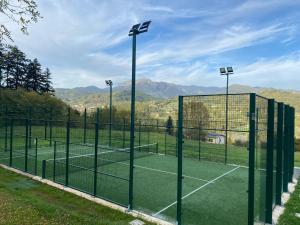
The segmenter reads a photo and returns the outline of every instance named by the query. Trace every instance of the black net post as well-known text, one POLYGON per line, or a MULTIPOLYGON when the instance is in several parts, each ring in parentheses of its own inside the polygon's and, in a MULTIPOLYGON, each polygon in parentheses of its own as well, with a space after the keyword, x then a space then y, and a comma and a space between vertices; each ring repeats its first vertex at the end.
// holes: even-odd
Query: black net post
POLYGON ((183 97, 179 95, 178 110, 178 147, 177 152, 178 158, 177 156, 178 161, 177 170, 178 168, 177 175, 177 224, 180 225, 182 224, 182 178, 183 180, 182 171, 182 164, 183 156, 182 158, 183 138, 183 97))
POLYGON ((83 133, 84 131, 83 136, 83 140, 84 138, 83 143, 86 143, 86 139, 87 125, 87 111, 85 107, 84 112, 84 126, 83 133))
POLYGON ((253 225, 254 223, 254 192, 255 172, 255 153, 256 133, 256 94, 252 93, 250 95, 249 118, 249 150, 248 148, 249 154, 249 166, 248 187, 248 225, 253 225))
POLYGON ((97 194, 97 182, 98 166, 98 147, 99 125, 99 108, 97 108, 96 118, 95 125, 95 144, 94 161, 94 186, 93 193, 95 197, 97 194))
POLYGON ((70 108, 68 108, 68 117, 66 131, 66 172, 65 177, 66 175, 65 181, 65 185, 68 186, 69 182, 69 156, 70 140, 70 108))
POLYGON ((283 122, 284 114, 284 104, 282 103, 278 103, 278 113, 277 132, 277 155, 276 159, 277 159, 276 165, 277 163, 276 172, 276 205, 281 205, 282 186, 283 172, 283 151, 284 147, 283 144, 284 140, 283 131, 284 120, 283 122))
POLYGON ((272 222, 272 217, 273 201, 272 203, 273 195, 273 160, 274 140, 274 111, 275 103, 274 99, 269 99, 268 101, 268 105, 267 136, 267 161, 266 182, 266 208, 265 212, 266 212, 265 218, 265 222, 271 224, 272 222))
POLYGON ((288 176, 289 170, 289 150, 290 146, 289 139, 289 116, 289 106, 287 105, 285 105, 284 110, 284 146, 283 163, 284 161, 283 170, 283 192, 288 192, 288 184, 289 174, 288 176))

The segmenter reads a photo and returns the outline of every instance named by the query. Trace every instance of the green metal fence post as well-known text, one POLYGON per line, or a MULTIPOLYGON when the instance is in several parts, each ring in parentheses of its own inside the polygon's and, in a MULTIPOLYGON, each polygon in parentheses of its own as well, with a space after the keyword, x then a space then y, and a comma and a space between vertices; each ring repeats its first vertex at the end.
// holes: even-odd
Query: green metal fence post
POLYGON ((52 134, 53 120, 53 109, 51 106, 50 113, 50 118, 49 125, 50 129, 49 133, 50 147, 52 146, 52 134))
POLYGON ((150 145, 149 147, 150 141, 150 125, 147 125, 147 139, 148 149, 148 153, 150 150, 150 145))
POLYGON ((68 118, 66 132, 66 165, 65 184, 67 187, 69 184, 69 156, 70 140, 70 115, 71 111, 70 113, 70 108, 68 108, 68 118))
POLYGON ((165 130, 164 143, 165 155, 167 155, 167 129, 165 126, 165 130))
POLYGON ((288 181, 289 175, 288 177, 289 167, 289 158, 288 160, 289 154, 289 115, 289 106, 287 105, 285 105, 284 110, 284 144, 283 163, 283 192, 288 192, 288 181))
POLYGON ((126 133, 126 121, 124 117, 123 119, 123 145, 122 145, 124 150, 125 147, 125 143, 126 133))
POLYGON ((269 99, 268 102, 268 109, 267 130, 267 152, 266 181, 266 207, 265 205, 266 209, 265 211, 266 213, 265 217, 266 223, 272 224, 272 220, 273 198, 273 164, 274 136, 274 114, 275 100, 273 99, 269 99))
POLYGON ((198 121, 198 160, 201 160, 201 123, 202 122, 198 121))
POLYGON ((47 133, 48 125, 48 121, 47 120, 43 121, 45 122, 44 125, 44 138, 46 141, 47 137, 47 133))
POLYGON ((9 162, 9 166, 12 167, 12 163, 13 149, 13 130, 14 124, 13 117, 10 122, 10 151, 9 162))
POLYGON ((36 176, 37 174, 37 168, 38 154, 38 138, 35 138, 35 165, 34 172, 36 176))
POLYGON ((8 149, 8 108, 6 104, 5 113, 5 151, 9 150, 8 149))
POLYGON ((24 171, 27 172, 28 170, 28 148, 29 132, 29 119, 28 117, 25 121, 26 125, 25 123, 25 156, 24 171))
POLYGON ((178 110, 178 148, 177 152, 178 158, 177 156, 178 161, 177 164, 178 162, 177 169, 178 167, 177 176, 177 224, 180 225, 182 224, 182 178, 183 180, 182 164, 183 156, 182 158, 183 140, 183 97, 179 95, 178 110))
POLYGON ((276 205, 281 205, 282 186, 282 182, 283 176, 282 178, 283 172, 283 148, 284 150, 283 143, 284 138, 283 135, 283 123, 284 107, 283 103, 278 103, 278 113, 277 132, 277 142, 276 146, 277 146, 276 169, 276 205))
POLYGON ((42 160, 42 179, 45 179, 46 177, 46 160, 42 160))
POLYGON ((86 139, 87 125, 87 111, 85 107, 84 112, 84 132, 83 137, 84 135, 83 139, 84 138, 83 142, 86 143, 86 139))
POLYGON ((254 223, 254 199, 255 197, 254 192, 255 172, 255 145, 256 139, 255 141, 256 133, 256 114, 255 116, 256 108, 256 94, 252 93, 250 94, 249 119, 249 165, 248 186, 248 225, 253 225, 254 223))
POLYGON ((95 145, 94 162, 94 188, 93 193, 95 197, 97 194, 97 183, 98 167, 98 146, 99 124, 99 108, 97 108, 96 118, 95 125, 95 145))
POLYGON ((289 107, 289 140, 289 157, 288 155, 289 161, 289 165, 288 182, 292 182, 293 178, 293 160, 294 150, 294 146, 293 141, 294 143, 293 132, 293 119, 294 121, 293 114, 293 107, 289 107))
MULTIPOLYGON (((141 145, 141 120, 139 120, 139 131, 138 129, 139 133, 139 138, 138 141, 140 147, 141 145)), ((139 150, 140 150, 140 149, 139 148, 139 150)))
POLYGON ((53 181, 57 180, 56 179, 56 157, 57 147, 57 143, 58 142, 54 141, 54 147, 53 162, 53 181))
POLYGON ((32 108, 33 107, 29 106, 28 119, 28 124, 29 128, 28 126, 29 132, 29 148, 31 148, 32 140, 32 108))
POLYGON ((291 138, 291 165, 290 178, 290 182, 294 181, 293 180, 294 170, 294 164, 295 148, 295 108, 293 107, 291 107, 291 136, 290 134, 291 138))

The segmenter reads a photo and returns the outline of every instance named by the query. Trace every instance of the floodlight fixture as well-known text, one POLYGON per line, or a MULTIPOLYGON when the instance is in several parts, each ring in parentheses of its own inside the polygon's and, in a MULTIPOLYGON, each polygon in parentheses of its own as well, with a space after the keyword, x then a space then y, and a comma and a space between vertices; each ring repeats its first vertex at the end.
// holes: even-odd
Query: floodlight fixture
POLYGON ((142 24, 140 23, 133 25, 129 32, 129 36, 133 36, 134 34, 137 35, 141 33, 147 32, 149 28, 149 26, 151 22, 152 21, 145 21, 147 22, 143 22, 142 24))
POLYGON ((233 74, 233 68, 231 67, 227 67, 227 73, 233 74))
POLYGON ((234 73, 233 71, 233 67, 226 67, 228 68, 223 67, 221 68, 220 69, 220 75, 230 75, 234 73))
POLYGON ((220 74, 222 75, 226 75, 226 70, 223 66, 223 68, 220 68, 220 74))
POLYGON ((108 86, 112 86, 113 82, 110 80, 105 80, 106 85, 108 86))

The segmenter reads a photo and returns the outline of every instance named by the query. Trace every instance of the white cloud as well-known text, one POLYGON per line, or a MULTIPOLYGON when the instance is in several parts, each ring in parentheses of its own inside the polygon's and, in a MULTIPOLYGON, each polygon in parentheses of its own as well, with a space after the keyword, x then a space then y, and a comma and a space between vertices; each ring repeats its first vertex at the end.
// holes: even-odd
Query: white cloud
POLYGON ((39 0, 40 11, 44 18, 29 28, 30 36, 25 36, 16 31, 17 27, 13 26, 16 44, 32 58, 37 57, 44 66, 50 67, 53 75, 53 81, 56 87, 69 87, 91 85, 104 86, 103 80, 109 78, 113 79, 119 82, 130 79, 131 71, 131 41, 128 35, 128 30, 132 24, 148 19, 153 19, 149 32, 138 38, 138 77, 148 77, 156 80, 199 85, 224 85, 223 80, 218 77, 217 67, 232 60, 240 75, 231 77, 233 82, 255 85, 266 85, 287 88, 289 84, 296 88, 292 79, 293 75, 286 75, 289 79, 284 78, 284 72, 295 72, 299 62, 298 58, 289 54, 299 49, 291 49, 283 51, 285 55, 276 59, 271 55, 264 60, 256 61, 263 56, 253 54, 253 58, 249 60, 239 55, 240 51, 250 46, 258 49, 265 44, 273 44, 280 48, 290 47, 296 42, 299 35, 298 25, 294 22, 298 15, 294 14, 293 20, 286 21, 279 12, 271 17, 269 13, 283 11, 284 7, 297 6, 300 1, 282 1, 278 0, 264 1, 247 1, 237 5, 234 1, 227 1, 214 6, 209 0, 205 4, 195 0, 181 1, 133 1, 112 0, 108 1, 86 0, 39 0), (277 68, 278 80, 274 81, 267 78, 270 70, 276 63, 281 65, 277 68), (256 17, 262 19, 257 22, 256 17), (231 58, 226 56, 231 53, 231 58))

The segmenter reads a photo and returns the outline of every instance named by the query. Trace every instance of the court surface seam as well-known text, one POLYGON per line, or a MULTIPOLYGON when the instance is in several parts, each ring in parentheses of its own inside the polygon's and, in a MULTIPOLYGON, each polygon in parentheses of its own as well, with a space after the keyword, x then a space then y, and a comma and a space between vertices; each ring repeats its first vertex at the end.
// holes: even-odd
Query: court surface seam
MULTIPOLYGON (((240 166, 237 166, 237 167, 217 177, 211 180, 207 183, 203 185, 202 185, 193 191, 187 194, 181 198, 182 200, 186 198, 203 188, 210 184, 215 182, 216 181, 229 174, 240 168, 240 166)), ((153 216, 157 216, 157 215, 171 207, 176 204, 177 204, 177 201, 174 202, 153 215, 153 216)))

